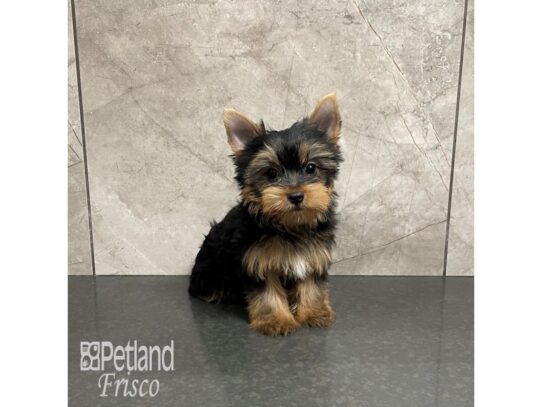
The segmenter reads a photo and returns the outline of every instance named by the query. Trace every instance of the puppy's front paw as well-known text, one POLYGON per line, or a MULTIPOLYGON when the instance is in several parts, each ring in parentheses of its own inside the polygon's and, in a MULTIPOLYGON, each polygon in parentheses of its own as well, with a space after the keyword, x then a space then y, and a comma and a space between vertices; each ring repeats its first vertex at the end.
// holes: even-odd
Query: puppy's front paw
POLYGON ((295 317, 298 323, 307 325, 313 327, 327 327, 333 324, 335 320, 335 313, 329 304, 323 304, 320 306, 315 308, 313 307, 298 307, 295 317))
POLYGON ((279 315, 273 314, 265 314, 267 315, 255 317, 250 323, 250 327, 260 333, 270 336, 287 335, 292 333, 299 328, 299 324, 291 314, 283 314, 279 315))

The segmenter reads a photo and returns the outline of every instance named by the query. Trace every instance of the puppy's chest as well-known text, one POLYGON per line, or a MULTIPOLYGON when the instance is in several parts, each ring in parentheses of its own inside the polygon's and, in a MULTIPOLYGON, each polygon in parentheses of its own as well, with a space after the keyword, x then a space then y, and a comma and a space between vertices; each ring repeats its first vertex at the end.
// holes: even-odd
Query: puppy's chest
POLYGON ((321 239, 314 238, 300 239, 293 241, 277 236, 265 237, 252 244, 243 257, 243 263, 248 273, 263 279, 269 273, 277 273, 282 276, 289 277, 296 279, 303 279, 310 275, 320 275, 326 272, 331 262, 331 251, 330 244, 321 239))

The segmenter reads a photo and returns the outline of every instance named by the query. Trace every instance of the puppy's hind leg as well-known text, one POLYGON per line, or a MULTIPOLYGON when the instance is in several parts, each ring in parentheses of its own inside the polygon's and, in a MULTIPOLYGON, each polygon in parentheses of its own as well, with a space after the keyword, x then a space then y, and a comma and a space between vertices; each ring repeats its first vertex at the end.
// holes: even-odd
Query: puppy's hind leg
POLYGON ((204 242, 196 258, 195 263, 190 277, 189 294, 194 297, 201 299, 207 302, 220 302, 224 293, 223 280, 220 271, 216 266, 216 251, 208 236, 204 242))
POLYGON ((196 264, 193 269, 190 277, 189 294, 194 297, 198 298, 210 303, 219 302, 222 298, 223 294, 223 290, 219 283, 219 280, 212 269, 209 269, 207 265, 201 264, 196 264))

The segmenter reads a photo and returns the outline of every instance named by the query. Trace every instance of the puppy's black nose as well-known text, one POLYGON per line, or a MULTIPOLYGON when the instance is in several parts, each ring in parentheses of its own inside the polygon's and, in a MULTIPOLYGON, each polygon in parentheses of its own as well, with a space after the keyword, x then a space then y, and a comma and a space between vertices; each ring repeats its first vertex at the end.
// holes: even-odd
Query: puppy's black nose
POLYGON ((304 199, 304 195, 303 192, 294 192, 288 194, 288 200, 295 205, 296 205, 300 204, 303 200, 304 199))

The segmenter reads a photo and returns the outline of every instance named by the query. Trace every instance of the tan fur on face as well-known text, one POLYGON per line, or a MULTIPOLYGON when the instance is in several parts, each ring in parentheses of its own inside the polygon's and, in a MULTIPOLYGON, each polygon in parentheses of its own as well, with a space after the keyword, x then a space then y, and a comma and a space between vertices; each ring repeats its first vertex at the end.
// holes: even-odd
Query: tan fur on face
POLYGON ((263 213, 272 217, 291 209, 291 205, 287 201, 287 197, 288 189, 282 187, 274 186, 270 186, 265 188, 262 192, 261 203, 261 208, 263 213))
POLYGON ((322 327, 331 325, 335 319, 335 314, 331 307, 327 286, 323 283, 318 283, 312 278, 308 278, 297 283, 293 290, 292 296, 295 303, 295 312, 294 316, 299 323, 311 326, 318 326, 322 327))
POLYGON ((299 326, 289 309, 287 294, 280 281, 277 275, 267 277, 264 289, 260 292, 251 296, 248 300, 248 307, 250 326, 257 331, 266 335, 274 336, 279 335, 286 335, 296 330, 299 326))
POLYGON ((253 190, 251 186, 245 186, 242 190, 242 197, 243 201, 247 206, 248 210, 252 215, 256 215, 260 210, 260 202, 253 190))
POLYGON ((255 155, 252 159, 249 165, 249 172, 255 172, 268 167, 273 164, 278 166, 280 165, 280 161, 277 156, 274 150, 266 144, 265 144, 264 148, 255 155))
POLYGON ((305 142, 301 142, 298 147, 298 153, 299 161, 302 165, 306 165, 308 162, 310 157, 311 149, 311 144, 309 144, 305 142))
POLYGON ((324 273, 328 269, 331 262, 331 253, 329 245, 320 240, 305 238, 301 238, 295 243, 284 239, 279 236, 273 236, 254 243, 244 255, 243 262, 248 273, 256 276, 261 279, 266 279, 270 276, 286 276, 289 274, 302 278, 299 274, 298 267, 303 267, 306 275, 319 275, 324 273))
POLYGON ((311 183, 303 186, 302 190, 304 194, 304 198, 303 205, 310 209, 321 212, 327 210, 331 202, 332 190, 331 188, 327 187, 322 183, 311 183))
POLYGON ((300 187, 284 187, 272 186, 268 187, 263 190, 259 208, 263 214, 277 221, 279 224, 288 228, 295 228, 301 225, 314 224, 318 221, 324 220, 325 212, 330 206, 332 198, 332 188, 326 186, 322 183, 318 182, 304 185, 300 187), (300 206, 301 210, 294 210, 294 206, 288 201, 288 194, 294 192, 300 191, 304 193, 304 199, 300 206))

